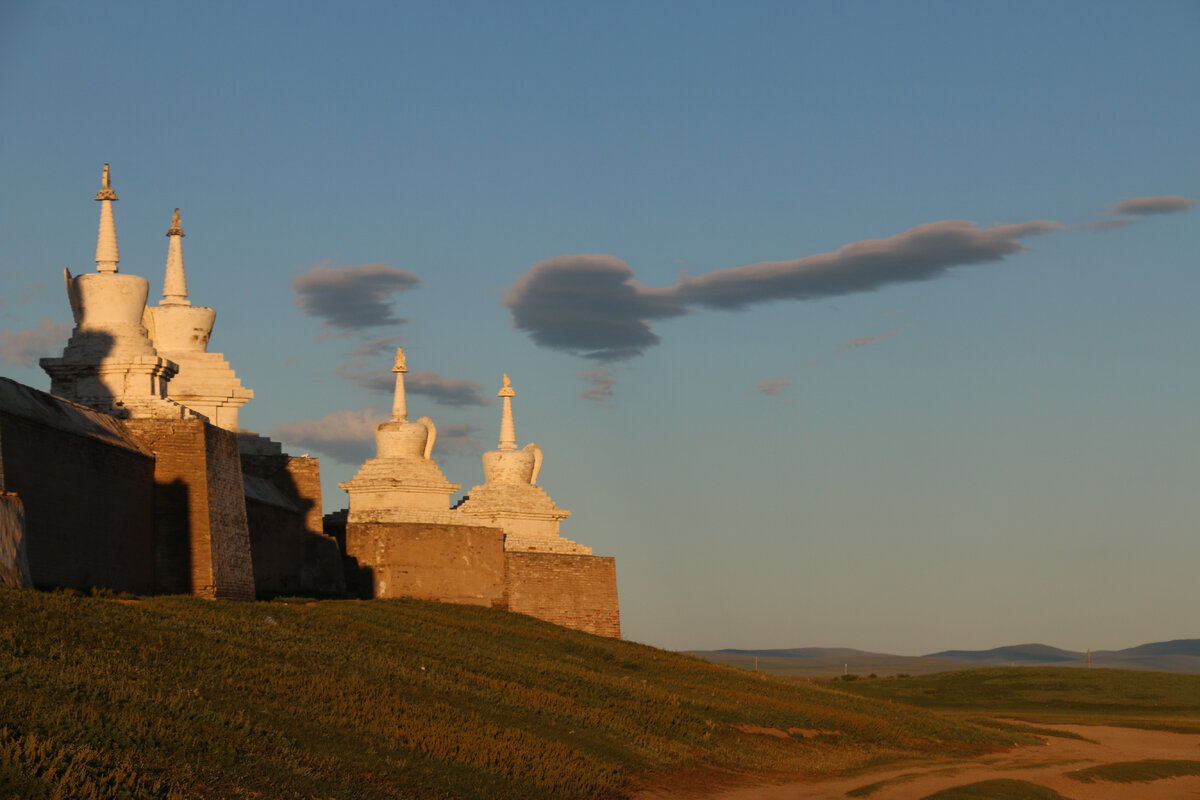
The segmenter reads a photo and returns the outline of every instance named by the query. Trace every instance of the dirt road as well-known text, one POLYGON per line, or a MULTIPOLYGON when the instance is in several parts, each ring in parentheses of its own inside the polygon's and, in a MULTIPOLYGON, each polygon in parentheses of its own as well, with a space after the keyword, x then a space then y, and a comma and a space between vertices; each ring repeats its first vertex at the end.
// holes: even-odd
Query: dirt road
POLYGON ((1058 737, 1047 737, 1045 746, 1020 746, 971 761, 950 760, 883 768, 849 778, 793 782, 783 784, 730 787, 709 791, 700 788, 647 790, 635 795, 635 800, 845 800, 846 792, 873 784, 883 784, 868 795, 871 800, 916 800, 943 789, 996 778, 1018 779, 1048 787, 1073 800, 1183 800, 1200 797, 1200 775, 1131 784, 1101 782, 1083 783, 1069 778, 1071 771, 1101 764, 1148 759, 1200 760, 1200 734, 1183 734, 1126 728, 1076 725, 1044 725, 1040 726, 1073 732, 1091 739, 1096 743, 1058 737))

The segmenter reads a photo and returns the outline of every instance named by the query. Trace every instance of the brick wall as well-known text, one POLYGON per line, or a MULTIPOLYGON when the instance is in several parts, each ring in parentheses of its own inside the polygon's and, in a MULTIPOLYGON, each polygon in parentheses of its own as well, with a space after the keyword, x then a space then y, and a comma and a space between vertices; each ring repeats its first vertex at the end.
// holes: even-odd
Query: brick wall
POLYGON ((32 588, 32 581, 29 571, 27 552, 25 541, 25 521, 23 504, 17 494, 0 491, 0 586, 7 586, 19 588, 32 588))
POLYGON ((155 455, 154 481, 155 559, 159 590, 170 593, 187 593, 205 597, 254 600, 253 575, 236 435, 199 419, 177 420, 135 419, 124 423, 155 455))
POLYGON ((27 555, 34 586, 86 589, 100 587, 137 593, 151 593, 155 586, 153 511, 154 463, 152 455, 114 418, 0 377, 0 467, 7 491, 17 493, 24 505, 27 555))
POLYGON ((620 621, 614 558, 580 555, 509 552, 506 559, 506 589, 508 609, 567 627, 609 637, 620 638, 620 621))
POLYGON ((384 598, 403 597, 499 607, 504 605, 505 561, 503 534, 499 529, 483 527, 409 523, 349 523, 346 528, 347 582, 358 596, 384 598))
POLYGON ((209 534, 214 577, 214 591, 217 598, 244 600, 255 600, 252 554, 250 546, 237 434, 205 422, 205 455, 207 466, 209 521, 209 534))
POLYGON ((334 539, 325 535, 322 522, 319 460, 315 458, 243 453, 242 460, 250 538, 253 555, 256 592, 261 598, 283 594, 341 595, 345 590, 340 549, 334 539))

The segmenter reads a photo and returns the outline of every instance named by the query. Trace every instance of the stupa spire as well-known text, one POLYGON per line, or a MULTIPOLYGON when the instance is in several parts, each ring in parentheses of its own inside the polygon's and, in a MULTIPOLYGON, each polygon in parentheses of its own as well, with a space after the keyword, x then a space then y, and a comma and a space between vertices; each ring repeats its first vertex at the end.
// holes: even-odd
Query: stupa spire
POLYGON ((499 451, 511 451, 516 449, 516 443, 515 430, 512 407, 512 399, 516 393, 506 372, 503 376, 504 387, 499 390, 497 396, 503 399, 502 417, 499 444, 499 451))
POLYGON ((169 246, 161 305, 190 305, 183 260, 181 240, 185 235, 181 226, 180 211, 176 208, 173 216, 171 225, 166 234, 169 239, 169 246))
POLYGON ((404 375, 408 370, 406 364, 406 357, 402 347, 398 347, 392 372, 396 373, 396 379, 392 412, 392 421, 402 422, 407 420, 407 410, 404 380, 404 375))
POLYGON ((119 199, 110 184, 110 165, 105 163, 102 173, 102 186, 94 199, 102 203, 95 260, 100 273, 118 273, 119 254, 112 207, 112 203, 119 199))

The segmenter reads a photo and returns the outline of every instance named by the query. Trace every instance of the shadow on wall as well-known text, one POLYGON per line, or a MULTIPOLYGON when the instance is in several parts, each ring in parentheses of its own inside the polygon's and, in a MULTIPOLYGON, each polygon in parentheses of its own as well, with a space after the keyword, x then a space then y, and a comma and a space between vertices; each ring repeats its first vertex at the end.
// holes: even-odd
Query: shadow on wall
POLYGON ((284 455, 256 455, 243 453, 241 458, 257 598, 264 599, 285 595, 298 595, 318 597, 345 597, 346 582, 343 576, 340 549, 336 540, 322 533, 319 485, 319 460, 304 457, 294 458, 284 455))
POLYGON ((190 527, 191 515, 189 488, 180 478, 167 482, 156 482, 154 497, 154 525, 156 534, 154 552, 156 587, 157 592, 171 594, 190 594, 194 592, 192 539, 190 527))
POLYGON ((360 563, 356 557, 347 555, 346 536, 348 520, 348 509, 342 509, 323 516, 323 529, 325 534, 336 541, 339 549, 346 590, 346 594, 350 597, 360 599, 373 599, 375 595, 375 572, 370 565, 360 563))

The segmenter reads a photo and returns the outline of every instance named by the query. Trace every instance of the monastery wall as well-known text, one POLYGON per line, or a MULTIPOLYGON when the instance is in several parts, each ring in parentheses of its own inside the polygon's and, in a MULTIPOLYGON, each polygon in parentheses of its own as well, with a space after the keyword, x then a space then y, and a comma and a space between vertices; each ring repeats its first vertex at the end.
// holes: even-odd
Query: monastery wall
POLYGON ((292 457, 281 454, 248 453, 243 451, 241 456, 249 533, 253 558, 256 593, 260 598, 291 593, 310 593, 322 595, 342 595, 345 591, 340 550, 337 541, 323 533, 319 460, 308 457, 292 457))
POLYGON ((505 557, 502 532, 496 528, 416 523, 351 523, 346 526, 346 576, 351 592, 363 597, 390 598, 402 597, 504 608, 505 578, 505 557))
POLYGON ((611 557, 549 553, 508 552, 506 560, 506 591, 509 610, 567 627, 599 635, 620 638, 620 621, 616 578, 615 559, 611 557))
POLYGON ((156 490, 153 503, 157 538, 155 553, 159 590, 171 593, 187 593, 205 597, 245 600, 254 600, 254 581, 240 461, 236 434, 215 427, 200 419, 173 420, 135 419, 125 423, 153 453, 156 490))
POLYGON ((41 587, 66 587, 85 591, 95 586, 137 593, 153 592, 155 585, 153 508, 154 488, 154 458, 115 418, 0 377, 0 465, 6 491, 18 495, 24 508, 26 551, 33 585, 41 587))
POLYGON ((17 494, 0 491, 0 585, 18 588, 32 588, 32 580, 29 572, 28 559, 25 541, 25 524, 23 504, 17 494))

